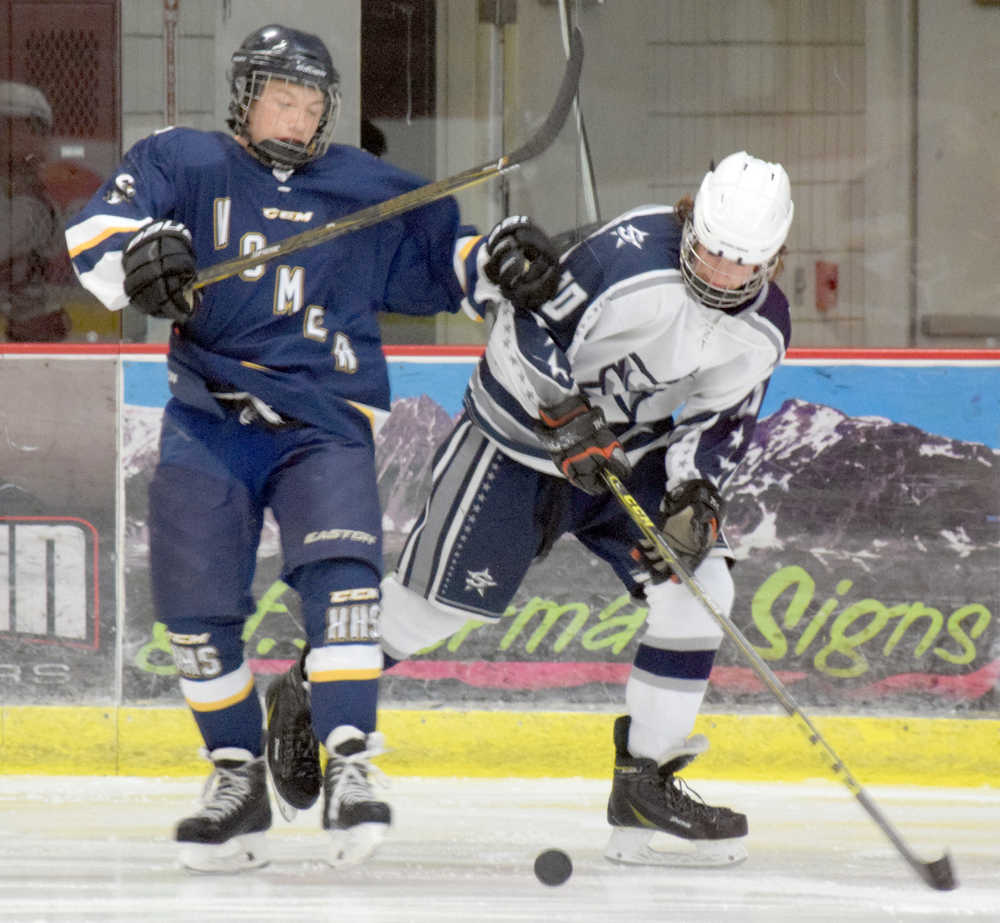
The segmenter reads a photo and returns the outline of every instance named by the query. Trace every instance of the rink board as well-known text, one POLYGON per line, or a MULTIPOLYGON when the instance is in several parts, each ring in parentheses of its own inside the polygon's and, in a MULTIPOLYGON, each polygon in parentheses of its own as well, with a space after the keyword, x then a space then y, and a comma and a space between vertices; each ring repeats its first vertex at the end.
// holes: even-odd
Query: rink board
MULTIPOLYGON (((799 351, 774 372, 747 458, 727 489, 726 531, 737 556, 733 621, 805 708, 840 714, 992 717, 1000 712, 1000 586, 995 577, 1000 546, 1000 351, 799 351)), ((163 348, 26 347, 0 345, 0 420, 4 427, 0 488, 0 700, 6 705, 182 706, 166 628, 153 608, 148 560, 146 491, 158 457, 158 434, 168 390, 163 348)), ((608 569, 566 535, 531 569, 507 612, 492 626, 472 623, 397 667, 382 680, 382 702, 386 707, 605 711, 619 701, 645 624, 645 612, 608 569)), ((389 355, 393 410, 375 440, 386 568, 391 569, 426 495, 433 454, 460 412, 463 388, 479 356, 477 348, 395 348, 389 355)), ((252 590, 257 606, 244 631, 246 655, 260 690, 298 658, 304 639, 298 596, 281 580, 280 546, 273 520, 266 524, 252 590)), ((710 712, 760 713, 775 702, 733 645, 724 644, 715 661, 705 706, 710 712)))
MULTIPOLYGON (((391 749, 378 763, 390 775, 421 776, 610 778, 613 760, 611 737, 613 715, 578 712, 542 712, 382 709, 378 723, 391 749)), ((121 708, 30 706, 0 708, 2 772, 12 774, 51 774, 169 776, 204 775, 205 763, 196 756, 200 742, 193 720, 185 708, 121 708)), ((960 786, 995 786, 1000 778, 1000 720, 951 718, 812 716, 818 730, 860 783, 960 786)), ((793 721, 784 715, 701 714, 694 730, 707 735, 712 745, 691 770, 692 777, 755 781, 796 781, 832 777, 819 748, 809 743, 793 721)))
MULTIPOLYGON (((726 526, 746 552, 734 572, 740 602, 732 618, 809 715, 831 715, 816 721, 851 769, 864 781, 961 785, 993 784, 999 779, 1000 585, 996 580, 1000 532, 1000 350, 968 352, 798 351, 777 371, 761 411, 760 442, 731 503, 726 526)), ((155 463, 158 425, 167 393, 162 349, 18 348, 0 347, 0 410, 8 451, 0 489, 0 773, 202 774, 194 725, 183 706, 164 628, 152 611, 145 540, 145 486, 155 463)), ((496 626, 464 630, 383 677, 381 722, 394 750, 384 761, 394 774, 608 777, 611 760, 611 709, 618 708, 645 613, 570 539, 561 539, 496 626)), ((809 744, 733 648, 722 645, 698 729, 710 735, 712 750, 698 762, 698 774, 737 779, 799 779, 830 774, 809 744)), ((422 499, 430 452, 452 424, 477 350, 395 350, 390 363, 394 408, 376 450, 391 458, 399 445, 426 448, 427 458, 410 452, 410 469, 390 468, 379 490, 386 514, 387 558, 396 553, 422 499)), ((281 583, 273 534, 262 545, 254 591, 259 604, 244 636, 259 690, 295 660, 302 642, 294 594, 281 583)))

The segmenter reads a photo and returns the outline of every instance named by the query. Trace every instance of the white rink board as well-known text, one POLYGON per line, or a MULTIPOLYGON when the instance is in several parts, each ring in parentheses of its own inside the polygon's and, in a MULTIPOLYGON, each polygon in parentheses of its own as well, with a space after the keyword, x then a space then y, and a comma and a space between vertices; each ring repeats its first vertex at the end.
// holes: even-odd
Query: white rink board
POLYGON ((271 835, 272 863, 266 868, 236 876, 193 875, 176 867, 170 834, 174 822, 190 808, 200 789, 197 780, 0 776, 0 916, 5 921, 239 921, 334 920, 346 923, 517 923, 606 923, 610 920, 743 923, 795 921, 994 921, 1000 918, 1000 790, 877 787, 868 790, 914 850, 927 861, 950 849, 961 885, 955 892, 937 893, 921 883, 843 787, 834 783, 780 784, 703 783, 696 786, 707 800, 746 810, 750 820, 749 861, 723 870, 684 870, 620 867, 604 861, 606 782, 589 780, 466 780, 394 778, 388 793, 397 820, 389 838, 368 867, 335 872, 320 860, 325 843, 315 807, 288 825, 277 817, 271 835), (547 888, 532 877, 533 856, 548 846, 565 849, 573 858, 576 873, 563 887, 547 888))

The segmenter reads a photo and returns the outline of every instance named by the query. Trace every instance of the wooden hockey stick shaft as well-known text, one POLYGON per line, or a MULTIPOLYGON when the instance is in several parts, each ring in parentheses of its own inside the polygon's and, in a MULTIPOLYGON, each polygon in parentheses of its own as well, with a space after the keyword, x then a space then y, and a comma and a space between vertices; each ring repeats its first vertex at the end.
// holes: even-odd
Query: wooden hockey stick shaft
POLYGON ((605 484, 645 537, 650 542, 677 577, 715 620, 729 639, 735 643, 758 676, 774 695, 812 744, 823 752, 835 776, 845 784, 871 818, 892 843, 903 858, 926 884, 937 890, 950 890, 958 887, 949 854, 927 863, 914 853, 808 717, 801 709, 787 689, 727 614, 716 604, 694 576, 688 572, 664 537, 634 496, 628 492, 619 478, 611 472, 603 471, 605 484))
POLYGON ((544 122, 526 142, 514 151, 497 159, 360 210, 319 227, 306 230, 248 255, 219 263, 199 271, 191 289, 198 289, 257 267, 276 258, 325 242, 347 233, 361 229, 420 207, 513 170, 546 150, 560 132, 572 107, 578 88, 583 59, 583 45, 581 33, 577 27, 571 37, 570 52, 556 99, 544 122))

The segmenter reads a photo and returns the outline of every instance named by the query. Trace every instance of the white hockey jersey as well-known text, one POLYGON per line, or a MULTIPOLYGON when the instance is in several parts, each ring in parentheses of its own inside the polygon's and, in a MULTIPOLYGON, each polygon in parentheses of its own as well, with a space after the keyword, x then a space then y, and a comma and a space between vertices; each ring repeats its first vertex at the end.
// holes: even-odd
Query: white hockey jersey
POLYGON ((600 228, 565 255, 559 293, 536 313, 518 312, 501 300, 487 346, 464 396, 465 411, 503 451, 530 467, 558 476, 559 472, 534 434, 539 411, 581 391, 603 412, 634 463, 654 448, 666 446, 665 489, 692 478, 706 478, 722 489, 748 449, 768 380, 786 351, 790 333, 788 301, 776 284, 767 285, 753 300, 729 311, 707 308, 688 294, 679 269, 680 226, 669 207, 649 205, 629 211, 600 228))

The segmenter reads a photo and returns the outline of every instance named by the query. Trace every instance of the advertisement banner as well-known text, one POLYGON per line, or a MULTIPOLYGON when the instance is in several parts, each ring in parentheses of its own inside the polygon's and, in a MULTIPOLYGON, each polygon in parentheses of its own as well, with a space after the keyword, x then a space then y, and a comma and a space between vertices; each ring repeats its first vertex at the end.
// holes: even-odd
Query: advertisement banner
POLYGON ((0 704, 103 703, 114 699, 117 691, 115 572, 117 449, 117 358, 0 357, 0 704))
MULTIPOLYGON (((998 551, 1000 544, 998 457, 1000 450, 1000 361, 840 360, 792 360, 775 372, 749 457, 730 485, 726 530, 737 551, 735 622, 803 706, 845 711, 912 711, 933 715, 996 709, 1000 661, 998 551)), ((468 624, 448 640, 393 669, 383 677, 383 704, 599 708, 619 703, 646 612, 575 539, 565 537, 533 568, 513 604, 497 625, 468 624)), ((159 420, 168 395, 162 356, 123 361, 122 460, 125 492, 123 694, 127 703, 180 701, 164 628, 153 615, 149 591, 144 495, 155 463, 159 420)), ((474 357, 395 357, 390 366, 394 403, 376 446, 388 569, 392 566, 424 500, 432 454, 457 416, 474 357)), ((277 526, 269 519, 262 539, 254 588, 258 606, 245 631, 248 655, 258 675, 284 671, 304 642, 296 594, 281 582, 277 526)), ((721 711, 772 707, 772 697, 730 644, 723 644, 713 671, 706 705, 721 711)))

